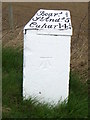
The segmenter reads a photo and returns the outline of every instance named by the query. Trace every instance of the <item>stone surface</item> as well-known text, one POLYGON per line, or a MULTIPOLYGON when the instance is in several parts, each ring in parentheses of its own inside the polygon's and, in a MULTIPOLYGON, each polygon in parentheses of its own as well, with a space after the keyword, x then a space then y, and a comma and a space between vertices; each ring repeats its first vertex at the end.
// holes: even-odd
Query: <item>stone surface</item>
POLYGON ((24 28, 24 57, 23 84, 23 95, 27 100, 29 97, 36 98, 41 102, 48 102, 57 104, 60 99, 63 101, 68 97, 69 91, 69 82, 70 62, 70 51, 71 37, 72 31, 71 24, 70 15, 69 11, 57 11, 52 10, 50 11, 46 10, 39 10, 31 20, 28 23, 24 28), (44 24, 53 25, 57 25, 61 24, 62 27, 60 28, 46 28, 37 28, 37 26, 36 26, 33 27, 29 25, 33 23, 33 21, 32 19, 35 19, 37 25, 39 24, 43 25, 44 24), (46 17, 46 16, 53 15, 48 18, 48 20, 54 19, 53 20, 53 22, 44 21, 40 21, 42 17, 42 16, 46 17), (42 15, 40 16, 39 14, 43 12, 44 11, 45 16, 44 15, 42 15), (59 19, 60 17, 61 21, 57 22, 54 20, 59 19), (56 14, 58 15, 55 19, 54 15, 56 14), (67 17, 69 20, 70 21, 66 21, 67 17), (38 20, 38 15, 39 17, 39 19, 38 20), (66 26, 62 26, 65 25, 66 23, 66 26), (63 20, 61 19, 64 18, 63 20), (62 16, 61 14, 62 12, 62 16), (37 21, 36 19, 37 17, 37 21))

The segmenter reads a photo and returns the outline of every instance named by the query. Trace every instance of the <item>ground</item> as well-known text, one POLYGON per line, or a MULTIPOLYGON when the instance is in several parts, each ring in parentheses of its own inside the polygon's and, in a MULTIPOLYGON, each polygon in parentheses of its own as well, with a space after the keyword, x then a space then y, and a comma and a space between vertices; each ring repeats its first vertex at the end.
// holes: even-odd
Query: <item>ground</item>
POLYGON ((71 46, 71 68, 72 72, 73 70, 77 72, 82 77, 82 81, 87 81, 88 77, 88 3, 75 2, 69 3, 64 2, 54 3, 44 3, 37 2, 39 3, 34 3, 28 2, 30 3, 12 3, 13 11, 14 31, 10 29, 9 20, 8 9, 9 3, 3 3, 2 8, 2 42, 3 48, 6 47, 11 47, 15 48, 20 47, 18 48, 23 49, 23 28, 36 12, 37 10, 41 8, 46 9, 56 9, 60 10, 62 9, 66 10, 70 10, 71 14, 72 23, 73 31, 71 46))
POLYGON ((74 118, 87 118, 88 112, 87 88, 87 85, 83 82, 87 81, 88 77, 88 25, 88 3, 12 3, 13 11, 14 30, 10 29, 8 11, 9 3, 3 3, 2 8, 2 44, 3 48, 2 63, 2 69, 3 71, 2 76, 3 74, 2 81, 2 95, 3 93, 2 101, 3 105, 2 110, 3 118, 24 118, 28 117, 31 118, 35 117, 42 118, 47 118, 52 117, 52 118, 56 117, 61 118, 69 118, 67 117, 74 118), (65 9, 70 10, 71 14, 72 21, 73 33, 71 43, 71 71, 76 71, 76 73, 80 74, 81 79, 83 81, 81 85, 81 81, 79 82, 79 78, 72 74, 74 72, 71 72, 70 83, 70 93, 69 97, 70 101, 67 107, 67 104, 61 104, 53 109, 53 108, 49 110, 47 106, 45 105, 40 105, 35 106, 32 102, 34 101, 27 101, 23 102, 22 99, 21 95, 22 83, 22 69, 23 59, 22 55, 23 45, 23 28, 36 12, 36 11, 41 8, 50 9, 65 9))

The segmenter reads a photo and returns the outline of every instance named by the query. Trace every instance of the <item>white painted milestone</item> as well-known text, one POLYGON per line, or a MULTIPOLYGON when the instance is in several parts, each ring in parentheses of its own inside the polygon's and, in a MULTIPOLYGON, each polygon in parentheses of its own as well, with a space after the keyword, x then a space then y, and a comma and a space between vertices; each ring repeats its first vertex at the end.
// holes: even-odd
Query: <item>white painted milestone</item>
POLYGON ((53 103, 57 104, 60 99, 61 99, 61 101, 65 100, 68 97, 69 93, 69 82, 70 62, 70 47, 72 31, 71 20, 70 16, 70 12, 67 10, 49 10, 39 9, 32 19, 28 22, 24 28, 24 52, 23 74, 23 95, 24 99, 28 99, 30 98, 34 99, 35 98, 40 102, 47 102, 52 104, 53 103))

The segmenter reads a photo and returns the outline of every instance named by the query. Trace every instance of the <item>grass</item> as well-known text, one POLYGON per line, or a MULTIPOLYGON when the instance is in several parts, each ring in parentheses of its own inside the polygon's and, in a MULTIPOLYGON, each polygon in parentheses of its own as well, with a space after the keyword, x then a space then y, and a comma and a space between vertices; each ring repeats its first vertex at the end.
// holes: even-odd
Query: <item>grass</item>
POLYGON ((42 104, 38 103, 38 101, 32 99, 23 101, 22 98, 22 84, 23 80, 22 76, 23 66, 23 52, 18 50, 18 49, 7 48, 3 48, 2 53, 2 75, 3 75, 2 80, 2 105, 3 109, 2 116, 4 118, 58 118, 56 119, 63 118, 86 118, 88 115, 88 99, 87 88, 87 84, 83 84, 76 73, 70 73, 70 91, 68 103, 65 101, 61 103, 59 103, 55 106, 51 106, 48 104, 42 104), (35 104, 36 103, 38 104, 35 104))

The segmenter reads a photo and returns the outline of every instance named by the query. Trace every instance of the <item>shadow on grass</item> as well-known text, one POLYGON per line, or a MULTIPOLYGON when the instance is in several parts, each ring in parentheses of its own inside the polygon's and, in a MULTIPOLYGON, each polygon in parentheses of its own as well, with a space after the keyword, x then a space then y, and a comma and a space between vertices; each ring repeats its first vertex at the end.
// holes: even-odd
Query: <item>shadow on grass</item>
POLYGON ((33 100, 31 99, 23 101, 22 98, 22 89, 23 77, 22 79, 23 73, 22 75, 23 69, 23 52, 18 49, 4 48, 2 51, 2 69, 3 73, 2 82, 2 98, 3 114, 3 118, 58 118, 86 118, 88 114, 88 102, 87 98, 88 98, 87 88, 87 84, 80 82, 79 76, 74 73, 71 72, 70 75, 70 84, 69 86, 70 90, 68 101, 67 103, 66 100, 64 102, 60 102, 55 106, 50 105, 45 103, 41 104, 36 100, 33 100))

